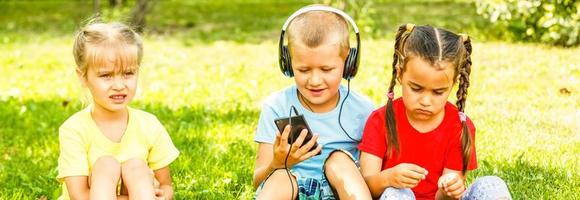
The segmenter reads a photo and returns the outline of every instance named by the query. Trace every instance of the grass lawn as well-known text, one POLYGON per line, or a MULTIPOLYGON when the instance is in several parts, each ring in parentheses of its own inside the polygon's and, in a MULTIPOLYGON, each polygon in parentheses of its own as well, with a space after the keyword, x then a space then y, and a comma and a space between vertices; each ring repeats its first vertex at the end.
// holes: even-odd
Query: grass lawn
MULTIPOLYGON (((278 29, 290 12, 308 3, 283 0, 264 3, 237 0, 230 4, 219 1, 200 1, 193 4, 167 0, 159 4, 149 20, 151 28, 145 35, 145 51, 138 95, 132 106, 155 114, 168 130, 181 155, 171 166, 177 199, 250 199, 253 191, 251 183, 256 145, 252 140, 259 114, 261 101, 268 95, 293 83, 292 79, 284 78, 277 67, 277 45, 278 29)), ((476 17, 473 6, 469 3, 440 1, 426 5, 417 1, 405 4, 390 1, 376 5, 377 16, 394 16, 378 18, 377 23, 381 34, 363 39, 361 70, 351 84, 355 91, 367 95, 378 105, 385 104, 385 93, 390 76, 393 40, 392 35, 396 25, 406 22, 428 23, 475 36, 472 73, 466 112, 476 124, 479 168, 469 175, 469 180, 485 175, 496 175, 505 179, 515 199, 575 199, 580 191, 580 59, 580 48, 561 48, 542 45, 501 42, 493 36, 494 30, 484 29, 488 24, 476 17), (428 8, 434 12, 421 12, 428 8)), ((74 1, 42 2, 2 1, 0 7, 0 54, 0 131, 0 199, 56 199, 60 193, 59 184, 55 179, 58 153, 58 126, 71 115, 86 105, 88 92, 81 87, 74 73, 74 60, 72 56, 72 36, 75 28, 91 9, 91 4, 74 1), (32 5, 32 11, 24 11, 23 7, 32 5)))

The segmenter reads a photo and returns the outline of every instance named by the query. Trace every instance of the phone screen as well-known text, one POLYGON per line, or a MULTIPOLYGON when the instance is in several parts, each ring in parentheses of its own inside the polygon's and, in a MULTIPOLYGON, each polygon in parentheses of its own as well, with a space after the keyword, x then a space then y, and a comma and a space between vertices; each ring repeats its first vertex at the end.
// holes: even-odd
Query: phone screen
MULTIPOLYGON (((303 116, 304 115, 297 115, 291 117, 291 130, 289 135, 288 138, 288 144, 292 144, 296 141, 300 134, 303 129, 306 129, 308 132, 301 146, 302 146, 309 142, 312 137, 312 132, 309 127, 303 116)), ((274 121, 280 133, 282 133, 284 129, 288 124, 290 120, 289 121, 290 118, 279 118, 274 121)), ((309 150, 311 151, 315 149, 316 149, 318 144, 316 144, 309 150)))

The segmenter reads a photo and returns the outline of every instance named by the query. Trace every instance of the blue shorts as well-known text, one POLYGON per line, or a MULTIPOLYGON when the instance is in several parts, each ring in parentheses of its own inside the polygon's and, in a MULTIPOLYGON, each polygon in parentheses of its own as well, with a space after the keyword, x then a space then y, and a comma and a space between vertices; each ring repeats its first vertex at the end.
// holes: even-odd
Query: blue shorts
MULTIPOLYGON (((291 169, 290 172, 296 179, 298 187, 298 198, 296 199, 303 200, 336 200, 335 193, 329 183, 324 172, 324 166, 326 163, 326 159, 323 167, 323 171, 324 175, 321 179, 317 179, 308 177, 301 177, 294 173, 293 174, 291 169)), ((341 149, 336 149, 329 154, 329 156, 336 152, 340 151, 348 155, 353 161, 357 167, 360 166, 358 162, 351 153, 345 150, 341 149)), ((258 188, 253 198, 254 200, 260 192, 264 184, 264 180, 258 188)), ((271 175, 272 175, 275 170, 271 172, 265 180, 271 175)))

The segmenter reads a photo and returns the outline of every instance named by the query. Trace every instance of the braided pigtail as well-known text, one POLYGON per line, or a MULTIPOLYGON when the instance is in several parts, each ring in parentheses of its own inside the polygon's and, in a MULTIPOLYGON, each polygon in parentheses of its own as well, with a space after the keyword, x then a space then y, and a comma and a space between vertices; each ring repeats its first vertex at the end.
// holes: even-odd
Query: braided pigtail
POLYGON ((399 146, 394 109, 393 106, 394 92, 394 88, 396 84, 397 72, 397 67, 402 70, 404 63, 404 44, 414 28, 414 24, 407 24, 399 27, 396 36, 394 48, 393 60, 392 69, 392 76, 388 90, 388 98, 386 110, 386 123, 387 133, 386 137, 387 149, 387 153, 386 158, 391 157, 394 152, 399 152, 399 146))
POLYGON ((460 37, 463 43, 465 50, 465 58, 464 62, 460 65, 458 69, 459 81, 458 90, 456 95, 457 99, 456 105, 459 111, 459 115, 462 125, 461 143, 462 147, 463 159, 463 166, 462 171, 464 175, 466 171, 470 160, 472 148, 472 137, 467 126, 467 118, 465 114, 464 114, 466 98, 467 98, 467 93, 470 82, 469 77, 471 70, 472 61, 471 60, 472 47, 470 38, 466 35, 460 34, 460 37))

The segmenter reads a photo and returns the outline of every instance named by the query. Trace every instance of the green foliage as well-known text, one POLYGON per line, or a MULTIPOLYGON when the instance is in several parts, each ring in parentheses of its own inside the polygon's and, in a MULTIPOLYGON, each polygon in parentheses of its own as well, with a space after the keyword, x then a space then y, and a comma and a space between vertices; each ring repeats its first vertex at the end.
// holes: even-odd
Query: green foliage
POLYGON ((101 8, 100 14, 101 20, 106 21, 119 21, 124 23, 129 24, 130 20, 131 13, 133 9, 132 7, 126 6, 120 6, 113 8, 109 7, 105 7, 101 8))
MULTIPOLYGON (((168 1, 156 1, 151 11, 147 16, 147 26, 144 34, 161 35, 171 35, 190 43, 197 41, 213 42, 222 40, 241 42, 261 42, 265 40, 276 40, 283 22, 291 13, 303 6, 318 2, 322 4, 324 0, 284 0, 268 1, 246 0, 226 1, 222 0, 210 1, 206 0, 200 1, 166 0, 168 1)), ((346 12, 352 15, 361 29, 361 39, 372 38, 393 38, 397 27, 405 23, 428 24, 467 34, 477 41, 499 40, 503 32, 488 28, 491 23, 475 14, 475 4, 471 2, 444 0, 431 1, 427 0, 398 1, 394 0, 375 0, 371 1, 353 1, 358 5, 346 7, 346 12), (352 7, 359 7, 361 11, 360 15, 353 12, 352 7)), ((18 1, 0 2, 0 43, 4 42, 8 44, 12 41, 39 41, 55 37, 70 36, 83 24, 93 16, 93 8, 90 1, 60 1, 18 1), (42 13, 38 15, 30 15, 26 13, 42 13)), ((129 21, 130 17, 130 11, 133 7, 130 1, 122 7, 115 9, 102 5, 103 17, 107 20, 129 21)))
POLYGON ((580 44, 580 2, 576 0, 499 0, 492 1, 483 0, 477 1, 477 12, 484 17, 488 19, 493 23, 499 24, 500 28, 506 29, 512 33, 510 36, 517 40, 541 42, 564 46, 574 46, 580 44))
POLYGON ((359 1, 355 0, 317 0, 317 3, 332 6, 342 10, 348 13, 354 19, 357 24, 362 35, 363 34, 376 35, 378 31, 377 26, 375 19, 377 16, 377 11, 374 5, 376 1, 372 0, 359 1))

